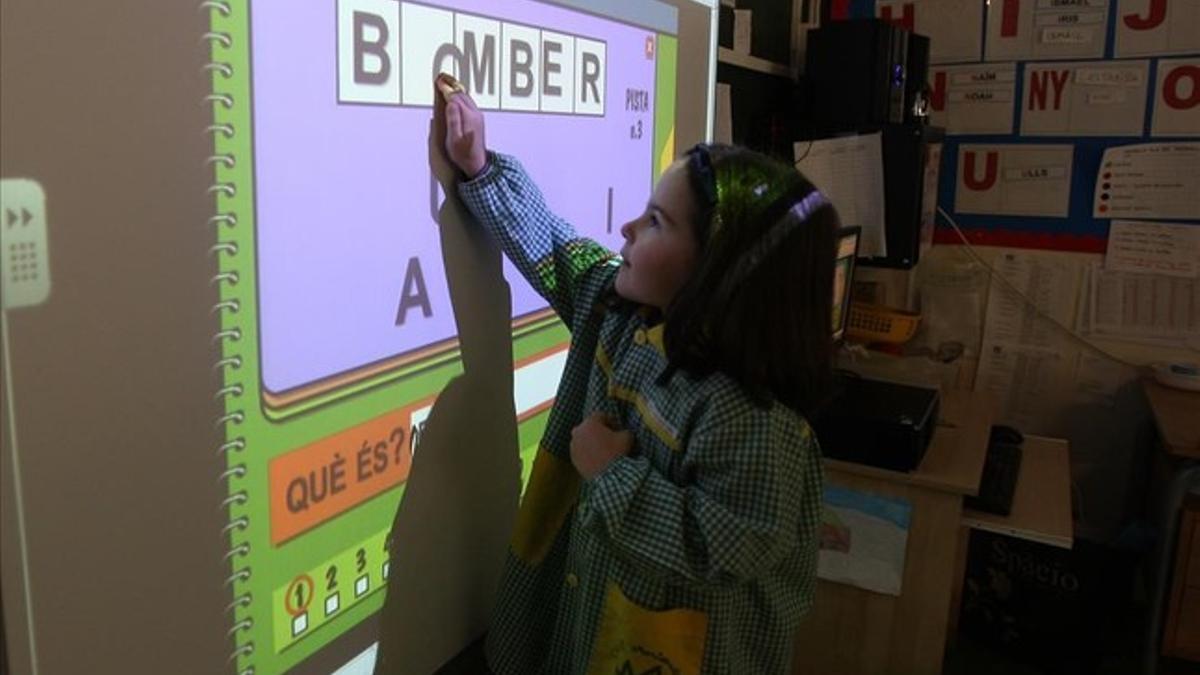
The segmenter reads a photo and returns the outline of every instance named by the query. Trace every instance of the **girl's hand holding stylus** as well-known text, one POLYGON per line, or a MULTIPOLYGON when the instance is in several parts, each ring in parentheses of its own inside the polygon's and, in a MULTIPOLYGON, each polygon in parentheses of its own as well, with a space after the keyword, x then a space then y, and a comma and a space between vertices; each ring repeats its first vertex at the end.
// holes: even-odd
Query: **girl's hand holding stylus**
POLYGON ((435 81, 437 92, 435 96, 435 123, 445 124, 445 149, 449 159, 468 179, 478 176, 486 166, 487 160, 484 119, 482 113, 459 82, 450 75, 444 73, 439 75, 435 81))
POLYGON ((615 424, 609 417, 601 413, 594 413, 573 429, 570 450, 572 463, 583 478, 589 480, 595 478, 615 460, 630 453, 633 448, 633 435, 627 431, 614 428, 615 424))

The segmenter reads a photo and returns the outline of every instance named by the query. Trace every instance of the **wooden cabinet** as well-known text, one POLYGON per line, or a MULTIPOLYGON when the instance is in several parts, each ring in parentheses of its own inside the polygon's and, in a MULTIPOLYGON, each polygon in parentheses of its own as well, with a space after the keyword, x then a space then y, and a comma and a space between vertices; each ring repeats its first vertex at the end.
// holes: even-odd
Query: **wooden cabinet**
POLYGON ((1200 498, 1192 497, 1186 503, 1182 513, 1178 538, 1176 559, 1166 625, 1163 635, 1162 653, 1166 655, 1200 662, 1200 498))

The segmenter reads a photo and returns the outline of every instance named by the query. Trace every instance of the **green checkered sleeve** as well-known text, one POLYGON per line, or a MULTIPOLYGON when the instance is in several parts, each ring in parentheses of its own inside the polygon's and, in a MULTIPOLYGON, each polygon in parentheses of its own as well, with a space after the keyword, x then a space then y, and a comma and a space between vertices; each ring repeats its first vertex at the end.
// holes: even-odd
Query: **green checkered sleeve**
POLYGON ((812 472, 820 472, 819 454, 806 423, 792 411, 776 404, 771 410, 754 408, 708 429, 699 428, 684 449, 688 456, 685 472, 696 479, 683 487, 662 476, 643 455, 619 458, 594 480, 585 507, 587 522, 609 541, 617 555, 637 565, 645 574, 677 583, 731 584, 761 577, 808 543, 812 527, 820 518, 821 495, 804 488, 819 484, 812 472))
POLYGON ((499 243, 503 251, 533 288, 545 298, 569 327, 574 325, 575 301, 580 289, 601 264, 616 259, 616 254, 592 240, 579 237, 571 225, 550 211, 541 193, 515 157, 489 152, 489 162, 482 174, 471 180, 459 184, 459 193, 466 207, 499 243))

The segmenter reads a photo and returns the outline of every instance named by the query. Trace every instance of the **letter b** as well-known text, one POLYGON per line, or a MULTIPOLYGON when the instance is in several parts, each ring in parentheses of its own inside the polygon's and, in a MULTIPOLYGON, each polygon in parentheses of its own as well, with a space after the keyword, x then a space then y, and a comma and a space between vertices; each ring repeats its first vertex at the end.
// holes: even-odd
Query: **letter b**
POLYGON ((389 33, 387 25, 382 18, 376 15, 355 11, 353 15, 354 41, 354 82, 358 84, 381 85, 386 83, 391 71, 391 62, 385 48, 389 40, 389 33), (374 71, 367 68, 367 55, 379 63, 374 71), (366 36, 368 26, 375 32, 375 40, 368 40, 366 36))
POLYGON ((399 3, 389 0, 339 0, 337 7, 338 27, 338 83, 339 103, 400 104, 399 53, 399 3))

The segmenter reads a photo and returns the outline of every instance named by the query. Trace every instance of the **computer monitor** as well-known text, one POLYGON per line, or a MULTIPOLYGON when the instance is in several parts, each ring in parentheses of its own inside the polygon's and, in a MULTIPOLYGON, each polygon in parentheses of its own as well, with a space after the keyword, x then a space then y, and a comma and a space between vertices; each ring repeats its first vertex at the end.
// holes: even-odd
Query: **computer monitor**
POLYGON ((844 338, 849 314, 851 291, 861 231, 861 227, 846 227, 838 230, 836 244, 836 255, 834 271, 832 314, 832 338, 836 344, 844 338))

